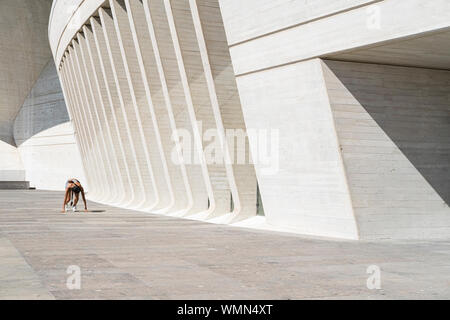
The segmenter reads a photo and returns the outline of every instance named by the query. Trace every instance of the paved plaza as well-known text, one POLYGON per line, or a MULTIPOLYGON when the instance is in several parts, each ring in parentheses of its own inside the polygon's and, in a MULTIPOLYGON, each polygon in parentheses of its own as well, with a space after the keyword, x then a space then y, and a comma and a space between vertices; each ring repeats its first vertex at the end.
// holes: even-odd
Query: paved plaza
POLYGON ((37 191, 0 191, 0 299, 347 299, 391 299, 408 298, 417 299, 450 299, 450 241, 384 241, 372 242, 342 241, 310 238, 292 234, 253 230, 131 211, 90 203, 89 209, 95 212, 62 214, 60 210, 63 194, 59 192, 37 191), (367 289, 367 267, 375 265, 381 269, 381 290, 367 289), (81 290, 67 289, 67 268, 74 265, 81 268, 81 290))

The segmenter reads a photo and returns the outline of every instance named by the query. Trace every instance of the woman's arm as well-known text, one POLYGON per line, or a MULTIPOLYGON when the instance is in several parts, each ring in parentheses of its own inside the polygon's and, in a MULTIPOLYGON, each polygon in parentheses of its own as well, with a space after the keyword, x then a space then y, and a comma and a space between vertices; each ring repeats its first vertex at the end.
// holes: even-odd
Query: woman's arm
POLYGON ((81 192, 82 198, 84 203, 85 211, 87 211, 87 204, 85 196, 84 189, 85 188, 81 187, 81 192))

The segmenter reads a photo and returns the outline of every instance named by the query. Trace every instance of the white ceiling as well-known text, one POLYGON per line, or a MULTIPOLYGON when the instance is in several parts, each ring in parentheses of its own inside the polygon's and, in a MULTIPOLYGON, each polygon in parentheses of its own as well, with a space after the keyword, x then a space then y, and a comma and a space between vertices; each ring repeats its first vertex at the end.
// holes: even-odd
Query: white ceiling
POLYGON ((352 50, 344 53, 330 55, 326 58, 349 61, 377 63, 384 64, 406 66, 442 69, 450 69, 450 29, 445 31, 430 33, 421 36, 373 46, 366 48, 352 50))

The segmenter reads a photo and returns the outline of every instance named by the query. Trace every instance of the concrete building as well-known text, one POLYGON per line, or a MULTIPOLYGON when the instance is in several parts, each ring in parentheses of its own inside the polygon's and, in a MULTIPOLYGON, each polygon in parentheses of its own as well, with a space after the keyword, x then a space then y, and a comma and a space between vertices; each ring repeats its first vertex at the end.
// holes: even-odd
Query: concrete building
POLYGON ((351 239, 448 238, 450 231, 450 3, 446 0, 319 0, 313 1, 291 0, 54 0, 48 35, 90 190, 90 200, 150 212, 246 226, 262 227, 313 235, 351 239), (230 131, 248 133, 248 141, 236 143, 227 136, 230 131), (195 162, 186 153, 186 139, 189 143, 195 162), (271 149, 267 162, 261 156, 265 148, 271 149), (219 161, 210 161, 211 148, 219 161), (214 145, 209 144, 212 133, 217 140, 214 145), (263 205, 264 217, 256 214, 263 205), (245 162, 234 161, 237 154, 245 162))
POLYGON ((78 150, 76 146, 72 126, 69 119, 59 81, 48 42, 47 29, 51 5, 51 0, 6 0, 0 2, 0 79, 0 188, 25 188, 29 186, 50 190, 62 190, 66 179, 77 175, 83 180, 83 171, 78 150))

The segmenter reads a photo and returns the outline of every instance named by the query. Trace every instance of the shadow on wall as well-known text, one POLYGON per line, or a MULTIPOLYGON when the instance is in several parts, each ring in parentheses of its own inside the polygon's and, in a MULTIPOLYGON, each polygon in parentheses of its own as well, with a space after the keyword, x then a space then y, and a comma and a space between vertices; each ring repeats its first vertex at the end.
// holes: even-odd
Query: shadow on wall
MULTIPOLYGON (((336 76, 376 123, 400 150, 427 181, 448 206, 450 202, 450 72, 415 68, 393 67, 331 61, 324 61, 336 76)), ((385 144, 373 133, 369 127, 362 128, 365 120, 364 115, 355 116, 357 109, 352 109, 352 103, 344 100, 333 107, 336 114, 336 107, 341 119, 347 117, 353 120, 353 129, 348 130, 344 138, 358 140, 357 145, 362 148, 366 147, 368 152, 375 154, 379 152, 390 152, 388 148, 383 150, 385 144), (355 126, 360 129, 354 131, 355 126)), ((405 168, 400 167, 394 169, 400 171, 405 168)))
POLYGON ((14 126, 14 139, 18 147, 30 138, 41 132, 60 124, 70 121, 67 111, 62 91, 54 63, 51 58, 39 77, 25 101, 16 118, 14 126))
POLYGON ((14 123, 13 121, 5 120, 0 119, 0 142, 2 142, 6 143, 11 146, 12 146, 16 147, 13 135, 13 131, 14 123))

